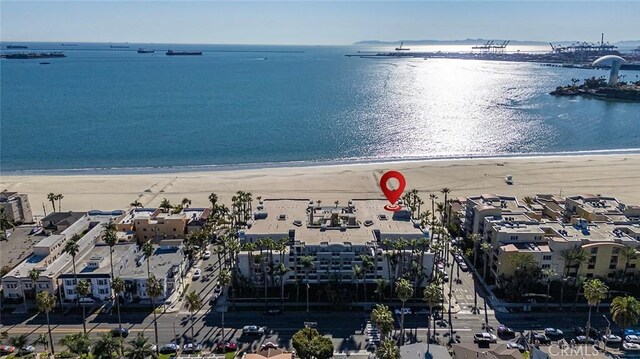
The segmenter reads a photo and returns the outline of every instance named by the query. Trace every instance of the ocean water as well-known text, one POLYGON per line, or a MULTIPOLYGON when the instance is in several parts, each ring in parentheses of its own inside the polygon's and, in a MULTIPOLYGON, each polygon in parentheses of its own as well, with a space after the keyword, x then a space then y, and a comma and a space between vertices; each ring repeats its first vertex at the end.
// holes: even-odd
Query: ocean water
MULTIPOLYGON (((152 54, 137 54, 135 43, 128 49, 110 49, 108 44, 81 44, 63 47, 58 44, 29 44, 31 49, 64 49, 67 58, 47 59, 50 65, 40 65, 38 60, 0 60, 0 167, 3 172, 115 169, 184 168, 203 166, 212 168, 242 165, 304 164, 382 160, 640 149, 640 104, 582 98, 557 98, 547 94, 557 86, 569 83, 571 79, 607 75, 607 71, 545 67, 538 64, 444 59, 376 59, 344 57, 359 50, 374 50, 360 47, 164 45, 144 45, 148 48, 205 50, 204 56, 166 56, 162 50, 152 54)), ((640 71, 621 71, 626 80, 638 80, 640 71)))

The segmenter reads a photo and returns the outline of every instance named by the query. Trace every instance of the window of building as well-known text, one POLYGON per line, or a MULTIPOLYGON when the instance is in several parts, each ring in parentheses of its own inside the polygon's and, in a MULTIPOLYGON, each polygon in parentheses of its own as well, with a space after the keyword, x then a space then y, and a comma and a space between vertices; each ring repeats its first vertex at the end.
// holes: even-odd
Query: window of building
POLYGON ((610 264, 609 269, 616 269, 616 264, 610 264))
POLYGON ((617 255, 615 254, 619 254, 620 250, 619 248, 613 248, 612 253, 612 254, 617 255))
POLYGON ((66 292, 67 295, 74 295, 74 291, 70 289, 69 288, 66 292))
POLYGON ((588 267, 588 269, 594 269, 595 268, 595 264, 589 264, 588 267))
POLYGON ((17 283, 7 283, 6 285, 8 289, 16 289, 17 287, 17 283))
POLYGON ((176 228, 173 228, 174 233, 176 230, 176 228))
POLYGON ((543 260, 548 261, 549 261, 553 258, 552 257, 551 255, 544 255, 543 258, 543 260))
POLYGON ((540 267, 543 269, 548 269, 550 268, 550 264, 544 264, 540 267))
POLYGON ((597 254, 598 250, 598 248, 591 248, 590 253, 593 254, 597 254))
POLYGON ((617 263, 618 261, 618 256, 612 256, 610 262, 611 263, 617 263))
POLYGON ((110 294, 108 293, 110 292, 106 289, 99 289, 98 293, 102 295, 110 294))

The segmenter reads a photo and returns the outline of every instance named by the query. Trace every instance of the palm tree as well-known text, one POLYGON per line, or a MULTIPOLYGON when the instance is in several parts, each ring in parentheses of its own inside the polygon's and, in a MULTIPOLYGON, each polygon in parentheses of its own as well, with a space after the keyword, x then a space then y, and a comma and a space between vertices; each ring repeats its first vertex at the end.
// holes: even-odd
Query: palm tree
POLYGON ((41 344, 43 345, 43 350, 45 350, 46 352, 49 342, 47 338, 47 335, 43 333, 40 333, 38 337, 33 343, 34 345, 41 344))
POLYGON ((383 296, 385 291, 388 286, 388 281, 381 278, 377 278, 375 281, 376 285, 376 289, 375 292, 378 296, 378 300, 381 301, 383 300, 383 296))
POLYGON ((40 312, 44 312, 46 316, 47 324, 49 339, 49 343, 51 346, 51 352, 55 357, 55 351, 54 349, 52 336, 49 317, 49 313, 52 311, 55 306, 56 302, 55 296, 51 294, 47 291, 43 291, 38 293, 36 297, 36 301, 37 307, 40 312))
MULTIPOLYGON (((423 299, 429 307, 429 315, 433 320, 433 326, 434 334, 435 336, 436 324, 435 316, 433 312, 433 307, 439 304, 443 299, 441 290, 437 283, 431 283, 424 289, 423 294, 423 299)), ((429 331, 428 338, 427 351, 429 351, 429 344, 431 341, 432 337, 430 332, 429 317, 428 318, 427 324, 429 331)))
POLYGON ((139 207, 143 207, 143 204, 136 199, 137 200, 135 200, 129 204, 131 205, 129 206, 137 208, 139 207))
MULTIPOLYGON (((76 285, 75 289, 77 294, 79 298, 84 298, 90 293, 91 287, 90 282, 86 280, 80 280, 76 285)), ((86 306, 85 301, 81 301, 82 303, 82 310, 83 316, 82 314, 83 322, 82 320, 83 329, 83 333, 86 334, 86 306)))
POLYGON ((191 204, 191 200, 187 198, 183 198, 181 202, 182 207, 184 208, 188 208, 191 204))
POLYGON ((70 254, 72 257, 72 262, 74 277, 74 286, 77 286, 78 282, 75 259, 79 251, 78 239, 80 239, 80 235, 76 233, 66 242, 64 247, 63 252, 70 254))
POLYGON ((120 305, 120 299, 119 294, 123 292, 125 288, 125 284, 123 279, 119 277, 115 277, 111 282, 111 288, 115 297, 116 304, 117 308, 118 322, 118 328, 122 328, 121 320, 120 305))
POLYGON ((364 295, 364 299, 365 303, 368 299, 367 294, 367 289, 366 276, 369 271, 371 271, 371 269, 375 268, 374 261, 373 257, 369 255, 361 255, 360 257, 362 261, 362 265, 363 273, 362 277, 363 281, 364 295))
POLYGON ((589 336, 590 331, 591 319, 591 313, 592 307, 599 304, 603 300, 607 298, 608 294, 608 288, 603 282, 598 279, 592 279, 585 282, 584 285, 584 295, 589 305, 589 313, 587 322, 585 330, 585 335, 589 336))
POLYGON ((109 333, 101 333, 99 340, 94 343, 95 345, 93 351, 94 358, 102 359, 113 358, 114 354, 118 357, 120 356, 122 349, 121 341, 113 336, 109 333))
POLYGON ((38 292, 37 289, 37 282, 40 276, 40 272, 37 268, 33 268, 29 271, 28 275, 32 282, 34 290, 34 297, 36 296, 38 292))
POLYGON ((338 200, 334 201, 335 207, 337 208, 340 202, 341 201, 338 200))
POLYGON ((484 254, 484 260, 483 277, 486 281, 487 277, 487 270, 489 258, 489 253, 491 252, 492 246, 488 243, 487 242, 483 242, 480 246, 480 248, 484 254))
MULTIPOLYGON (((588 260, 588 256, 586 252, 579 248, 569 249, 561 251, 561 256, 564 261, 564 274, 562 283, 561 292, 564 293, 564 289, 566 282, 564 278, 570 278, 570 269, 575 266, 576 266, 574 277, 578 273, 580 265, 588 260)), ((563 308, 564 300, 564 295, 560 295, 560 308, 563 308)))
POLYGON ((130 341, 131 346, 126 350, 124 354, 127 359, 146 359, 150 358, 153 359, 157 359, 158 357, 157 353, 153 350, 153 346, 144 335, 138 335, 134 340, 130 341))
POLYGON ((556 275, 556 273, 554 269, 550 268, 545 268, 542 272, 546 281, 547 289, 545 301, 545 306, 547 310, 548 308, 549 299, 550 293, 550 287, 552 280, 556 275))
POLYGON ((110 279, 115 278, 114 274, 112 253, 113 255, 113 247, 117 244, 118 240, 117 235, 117 230, 114 222, 111 219, 108 223, 104 224, 103 229, 102 236, 103 240, 110 248, 109 254, 110 256, 110 263, 111 275, 110 279))
POLYGON ((23 334, 24 335, 16 336, 9 338, 9 344, 14 347, 20 352, 23 347, 27 346, 28 342, 28 336, 23 334))
POLYGON ((288 267, 282 262, 280 262, 276 267, 274 270, 275 275, 279 276, 281 289, 280 293, 281 301, 281 310, 284 306, 284 275, 290 271, 288 267))
POLYGON ((69 352, 73 353, 79 356, 87 355, 90 351, 91 345, 91 341, 86 333, 75 333, 67 335, 60 340, 60 343, 68 348, 69 352))
POLYGON ((157 320, 157 316, 155 304, 155 298, 159 297, 163 292, 164 289, 162 283, 152 274, 148 276, 147 282, 147 286, 146 290, 151 302, 151 305, 154 318, 153 322, 154 324, 155 340, 156 348, 158 345, 158 335, 157 320))
POLYGON ((162 208, 163 212, 167 213, 172 207, 171 203, 170 202, 167 198, 163 198, 160 203, 159 207, 162 208))
POLYGON ((610 309, 613 321, 621 328, 627 328, 636 325, 640 320, 640 302, 631 296, 627 296, 623 297, 619 296, 613 299, 610 309))
POLYGON ((384 339, 376 351, 376 357, 380 359, 401 359, 400 349, 392 339, 384 339))
POLYGON ((404 312, 405 304, 407 300, 413 297, 413 293, 414 291, 413 287, 410 282, 406 279, 402 278, 397 281, 396 286, 396 293, 397 297, 401 300, 402 304, 401 323, 401 329, 400 333, 401 335, 400 344, 403 345, 404 343, 404 312))
POLYGON ((193 323, 195 318, 194 314, 201 309, 203 305, 203 301, 195 291, 192 291, 186 295, 185 298, 186 304, 185 302, 186 309, 190 312, 191 320, 191 336, 192 340, 195 340, 194 329, 194 325, 193 323))
POLYGON ((358 293, 359 279, 362 279, 363 277, 363 272, 362 267, 361 267, 356 264, 357 265, 354 265, 352 269, 353 269, 354 277, 356 281, 355 301, 357 302, 358 300, 358 293))
POLYGON ((63 194, 58 194, 54 196, 56 197, 55 198, 58 202, 58 210, 61 211, 62 211, 61 208, 61 200, 64 198, 63 194))
POLYGON ((212 209, 215 214, 217 212, 217 208, 218 198, 217 194, 213 193, 211 193, 208 197, 209 200, 212 206, 212 209))
POLYGON ((444 195, 444 212, 442 213, 443 217, 443 225, 447 224, 449 223, 449 219, 446 214, 447 207, 448 201, 448 194, 452 191, 448 188, 446 187, 441 189, 441 193, 445 194, 444 195))
POLYGON ((4 240, 7 241, 7 235, 6 231, 9 229, 14 228, 15 226, 11 219, 9 217, 5 212, 5 208, 3 207, 4 208, 0 208, 0 240, 4 240))
POLYGON ((528 206, 530 207, 534 203, 534 199, 533 198, 529 196, 525 196, 523 199, 524 203, 528 206))
POLYGON ((623 283, 626 279, 626 276, 628 269, 630 266, 630 261, 634 260, 638 258, 638 252, 635 248, 628 246, 626 246, 623 250, 622 248, 621 254, 625 261, 625 266, 623 272, 622 279, 623 283))
MULTIPOLYGON (((219 276, 219 280, 223 291, 220 295, 224 295, 224 291, 227 286, 232 282, 232 275, 230 270, 228 269, 224 269, 220 272, 219 276)), ((221 323, 221 331, 222 339, 223 343, 225 341, 224 326, 224 315, 226 311, 226 307, 222 308, 221 317, 222 318, 221 323)))
POLYGON ((394 320, 393 316, 391 312, 387 306, 383 304, 377 304, 375 308, 372 310, 371 319, 380 332, 382 338, 386 338, 390 334, 394 327, 394 320))
POLYGON ((309 312, 309 271, 313 268, 314 264, 313 256, 309 256, 307 255, 300 258, 300 262, 302 266, 305 271, 306 293, 306 312, 309 312))
POLYGON ((56 212, 55 202, 57 198, 56 194, 52 193, 48 193, 47 196, 48 201, 50 201, 53 209, 53 212, 56 212))

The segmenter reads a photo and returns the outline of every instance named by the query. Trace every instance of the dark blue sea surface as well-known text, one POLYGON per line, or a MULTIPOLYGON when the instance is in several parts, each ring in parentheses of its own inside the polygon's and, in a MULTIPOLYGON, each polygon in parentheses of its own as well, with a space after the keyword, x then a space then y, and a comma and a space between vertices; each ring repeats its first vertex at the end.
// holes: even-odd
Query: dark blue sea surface
MULTIPOLYGON (((640 148, 640 103, 549 96, 548 92, 577 78, 608 75, 606 71, 545 67, 540 64, 440 59, 379 59, 344 57, 366 47, 338 47, 197 45, 143 45, 158 50, 155 54, 139 54, 135 51, 140 45, 131 44, 129 49, 111 49, 108 44, 80 44, 71 47, 58 44, 28 44, 31 49, 63 50, 68 57, 47 59, 50 65, 38 64, 44 60, 0 60, 0 163, 2 172, 107 168, 135 168, 211 166, 300 164, 382 160, 615 150, 640 148), (180 50, 204 50, 203 56, 165 56, 165 49, 180 50)), ((624 79, 638 81, 639 71, 623 71, 624 79)))

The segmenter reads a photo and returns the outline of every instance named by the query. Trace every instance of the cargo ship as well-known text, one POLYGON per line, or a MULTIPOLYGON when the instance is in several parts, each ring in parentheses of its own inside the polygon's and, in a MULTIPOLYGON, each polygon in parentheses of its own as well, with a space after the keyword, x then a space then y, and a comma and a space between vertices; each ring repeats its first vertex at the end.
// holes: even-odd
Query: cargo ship
POLYGON ((54 58, 58 58, 67 57, 61 52, 51 52, 49 53, 12 53, 4 54, 0 55, 1 58, 12 59, 35 59, 54 58))
POLYGON ((110 48, 124 49, 129 48, 129 46, 123 45, 110 45, 110 48))
POLYGON ((137 52, 142 54, 147 53, 154 53, 157 51, 155 50, 151 50, 140 48, 137 51, 137 52))
POLYGON ((202 55, 202 52, 200 51, 178 51, 168 50, 166 53, 166 55, 170 56, 181 55, 183 56, 188 55, 202 55))
POLYGON ((6 48, 9 49, 26 49, 29 47, 22 45, 7 45, 6 48))

